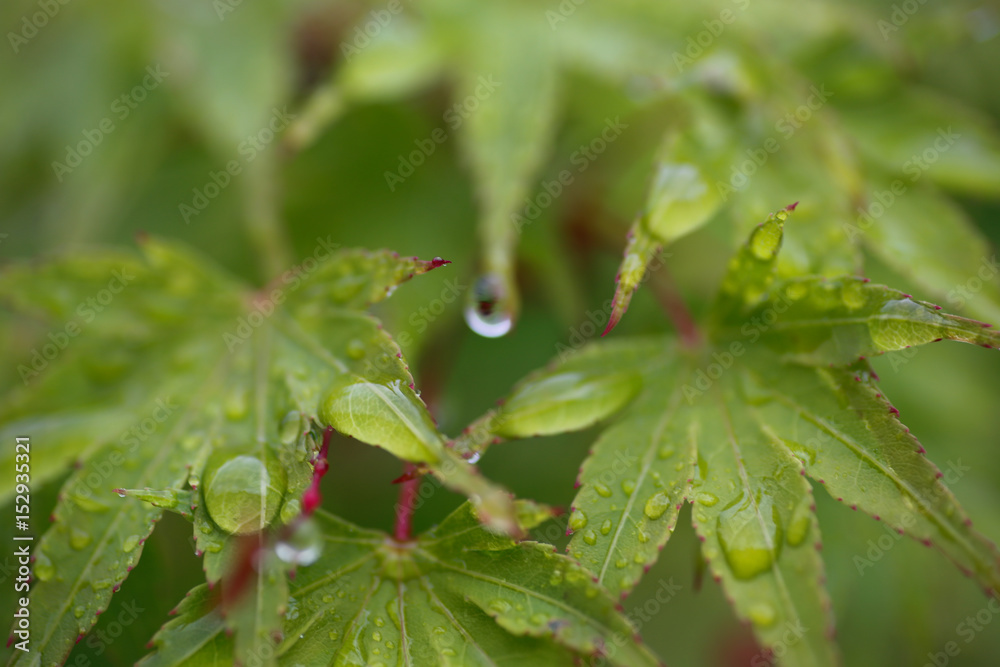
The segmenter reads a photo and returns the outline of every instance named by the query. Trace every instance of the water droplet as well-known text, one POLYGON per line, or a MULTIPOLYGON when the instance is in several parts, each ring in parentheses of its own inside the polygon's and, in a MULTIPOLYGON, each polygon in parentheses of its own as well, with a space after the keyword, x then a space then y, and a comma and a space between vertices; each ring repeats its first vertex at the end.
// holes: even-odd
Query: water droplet
POLYGON ((621 485, 622 489, 626 496, 630 496, 634 492, 635 486, 634 480, 623 480, 621 485))
POLYGON ((941 337, 941 328, 951 326, 950 322, 933 311, 909 299, 905 298, 886 302, 877 314, 870 317, 868 321, 869 334, 874 344, 881 349, 887 351, 898 350, 927 343, 941 337))
POLYGON ((471 465, 475 465, 481 459, 482 453, 481 451, 475 451, 465 460, 471 465))
POLYGON ((512 609, 512 605, 508 601, 500 599, 494 599, 490 604, 490 608, 495 611, 502 614, 508 612, 512 609))
POLYGON ((82 606, 76 606, 73 612, 74 616, 78 619, 82 618, 85 613, 86 613, 86 609, 82 606))
MULTIPOLYGON (((294 566, 308 566, 315 562, 320 556, 322 552, 323 542, 321 531, 311 518, 307 518, 296 526, 288 537, 277 542, 275 549, 276 556, 284 562, 294 566)), ((376 625, 380 625, 380 619, 376 619, 376 625)))
POLYGON ((92 538, 89 533, 81 529, 73 527, 70 532, 70 537, 69 541, 72 548, 76 550, 81 550, 87 547, 90 543, 92 538))
POLYGON ((770 569, 780 553, 783 535, 779 513, 770 496, 758 492, 756 499, 747 492, 727 504, 717 519, 718 539, 724 555, 734 575, 741 579, 750 579, 770 569))
POLYGON ((717 496, 711 493, 701 492, 696 495, 695 499, 698 504, 707 507, 711 507, 718 503, 719 500, 717 496))
POLYGON ((612 490, 605 485, 599 482, 593 483, 593 487, 597 494, 605 498, 612 496, 612 490))
POLYGON ((752 232, 749 242, 749 246, 750 250, 755 257, 762 261, 767 261, 773 259, 780 248, 782 239, 782 225, 780 219, 772 219, 763 223, 752 232))
POLYGON ((785 442, 794 456, 800 460, 804 466, 810 466, 814 464, 816 460, 816 451, 812 448, 798 442, 786 440, 785 442))
POLYGON ((846 280, 842 289, 842 297, 845 305, 850 309, 855 310, 864 307, 867 303, 867 284, 859 280, 846 280))
POLYGON ((376 631, 372 633, 372 639, 375 641, 379 642, 382 640, 382 636, 380 632, 376 631))
POLYGON ((643 555, 639 553, 636 553, 633 558, 633 562, 637 564, 643 564, 645 563, 645 559, 643 555))
POLYGON ((573 511, 569 519, 569 527, 575 531, 584 528, 588 522, 588 518, 585 513, 578 509, 573 511))
POLYGON ((603 522, 600 528, 601 535, 608 535, 613 527, 612 521, 608 519, 603 522))
POLYGON ((771 605, 765 602, 757 602, 752 605, 748 611, 748 615, 751 621, 756 625, 764 627, 770 626, 774 623, 776 616, 775 611, 771 605))
POLYGON ((49 581, 55 575, 56 571, 52 566, 52 562, 44 551, 35 551, 35 567, 34 572, 39 581, 49 581))
POLYGON ((279 431, 279 439, 283 444, 288 445, 294 444, 301 432, 302 428, 302 421, 301 414, 294 410, 287 413, 280 424, 279 431))
POLYGON ((366 351, 366 346, 360 339, 353 339, 347 344, 346 353, 351 359, 358 360, 362 359, 365 355, 366 351))
POLYGON ((789 545, 794 547, 804 543, 810 532, 812 525, 812 515, 810 506, 810 502, 807 498, 802 500, 793 513, 788 527, 786 539, 789 545))
POLYGON ((450 647, 446 647, 441 650, 441 654, 448 657, 453 657, 457 655, 456 651, 450 647))
POLYGON ((339 638, 339 634, 336 630, 331 630, 328 634, 329 639, 335 641, 339 638))
POLYGON ((661 459, 667 459, 671 457, 675 454, 675 449, 670 446, 662 446, 658 451, 658 457, 661 459))
POLYGON ((664 492, 660 491, 649 498, 645 504, 644 513, 649 519, 654 520, 659 519, 666 511, 670 505, 670 500, 664 492))
POLYGON ((636 537, 638 537, 640 542, 644 544, 649 541, 649 535, 646 531, 640 528, 636 532, 636 537))
POLYGON ((286 482, 283 466, 269 456, 267 465, 255 456, 243 455, 227 458, 225 451, 216 453, 206 466, 205 483, 205 504, 209 514, 219 527, 232 534, 245 534, 259 531, 270 523, 278 512, 286 482))
POLYGON ((808 286, 802 282, 789 282, 785 288, 785 294, 789 300, 794 301, 800 300, 808 294, 808 286))
POLYGON ((124 540, 122 548, 125 553, 129 553, 133 551, 140 542, 140 537, 137 535, 131 535, 124 540))
POLYGON ((378 627, 384 627, 385 623, 384 619, 379 616, 377 616, 374 620, 374 624, 378 627))
POLYGON ((227 418, 234 421, 241 419, 247 414, 247 392, 242 388, 235 388, 226 397, 224 405, 224 411, 227 418))
POLYGON ((513 323, 505 290, 501 278, 493 273, 479 277, 470 293, 470 300, 465 309, 465 318, 468 325, 473 331, 482 336, 492 338, 503 336, 511 330, 513 323))
POLYGON ((548 620, 548 616, 542 613, 535 613, 530 618, 530 622, 535 625, 542 625, 546 624, 548 620))
POLYGON ((596 544, 597 540, 596 533, 591 529, 586 531, 583 537, 584 542, 591 546, 596 544))
POLYGON ((623 569, 628 566, 628 562, 625 558, 620 558, 616 560, 615 564, 618 569, 623 569))

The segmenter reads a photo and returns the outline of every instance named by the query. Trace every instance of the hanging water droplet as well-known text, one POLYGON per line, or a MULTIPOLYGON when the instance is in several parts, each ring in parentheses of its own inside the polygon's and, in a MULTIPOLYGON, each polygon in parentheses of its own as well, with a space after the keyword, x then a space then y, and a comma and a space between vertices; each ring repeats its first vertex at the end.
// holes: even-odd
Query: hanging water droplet
POLYGON ((612 521, 608 519, 603 522, 600 528, 601 535, 608 535, 613 527, 612 521))
POLYGON ((717 519, 718 539, 724 555, 734 575, 741 579, 750 579, 770 569, 780 554, 783 536, 780 515, 770 496, 758 492, 756 499, 747 492, 727 504, 717 519))
POLYGON ((509 332, 513 323, 501 277, 494 274, 487 274, 482 276, 476 281, 470 294, 470 299, 465 310, 465 316, 467 324, 474 332, 485 337, 493 338, 502 336, 509 332))
POLYGON ((591 528, 584 533, 583 538, 584 542, 591 546, 595 545, 597 541, 597 537, 595 532, 591 528))
POLYGON ((308 566, 315 562, 321 555, 323 546, 323 538, 320 530, 311 518, 307 518, 296 526, 288 537, 277 542, 275 546, 275 552, 279 559, 293 566, 308 566))
POLYGON ((286 482, 284 469, 272 456, 267 456, 267 464, 255 456, 243 455, 228 458, 225 451, 216 452, 206 466, 204 497, 208 513, 219 527, 232 534, 245 534, 258 531, 265 527, 273 520, 279 509, 286 482))
POLYGON ((466 459, 469 464, 474 465, 481 459, 482 453, 481 451, 475 451, 466 459))
POLYGON ((656 493, 646 501, 644 508, 644 513, 649 519, 654 520, 659 519, 666 511, 670 505, 670 500, 664 492, 661 491, 656 493))
POLYGON ((588 522, 588 518, 584 512, 576 508, 572 513, 569 519, 569 527, 575 531, 584 528, 588 522))
POLYGON ((301 414, 294 410, 287 413, 284 417, 279 427, 279 439, 283 444, 288 445, 294 444, 301 432, 302 428, 302 421, 301 414))

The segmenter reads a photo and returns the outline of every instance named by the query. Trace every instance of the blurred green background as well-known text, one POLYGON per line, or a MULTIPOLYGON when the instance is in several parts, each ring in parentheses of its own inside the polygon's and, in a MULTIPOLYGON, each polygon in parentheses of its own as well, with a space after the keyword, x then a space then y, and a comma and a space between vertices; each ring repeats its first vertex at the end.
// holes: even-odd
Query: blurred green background
MULTIPOLYGON (((247 281, 262 283, 329 237, 335 243, 452 260, 453 265, 405 285, 377 310, 391 333, 410 335, 404 351, 442 431, 454 434, 508 391, 515 381, 582 337, 596 338, 587 314, 605 312, 629 223, 639 210, 665 131, 684 131, 699 103, 730 117, 738 145, 753 150, 819 84, 834 92, 819 119, 806 122, 708 224, 668 249, 668 270, 695 313, 703 312, 731 252, 763 211, 802 201, 788 229, 790 262, 821 271, 849 268, 973 317, 997 312, 1000 277, 995 276, 961 308, 947 299, 949 271, 938 272, 935 291, 895 245, 853 245, 843 225, 852 223, 870 185, 898 175, 908 154, 925 149, 939 127, 954 125, 964 141, 921 178, 919 193, 947 212, 910 204, 910 217, 894 223, 908 234, 1000 241, 1000 74, 1000 10, 990 2, 757 2, 450 0, 367 2, 200 0, 6 0, 0 9, 7 44, 0 48, 0 261, 87 250, 96 244, 130 245, 138 231, 187 241, 247 281), (515 240, 522 311, 513 333, 497 340, 478 337, 463 322, 462 305, 484 263, 476 224, 490 216, 481 209, 490 153, 448 115, 477 62, 517 63, 508 70, 528 83, 549 64, 557 53, 551 106, 525 94, 526 121, 545 115, 540 142, 519 148, 520 126, 498 144, 538 153, 518 175, 532 201, 614 117, 628 125, 515 240), (434 151, 391 189, 385 176, 434 135, 434 151), (233 160, 241 170, 212 198, 210 186, 233 160)), ((1000 665, 1000 619, 966 643, 957 626, 986 607, 985 595, 938 554, 906 539, 860 575, 855 561, 884 533, 883 526, 817 494, 828 576, 846 666, 923 665, 950 640, 962 649, 948 664, 970 667, 1000 665)), ((1000 355, 949 343, 922 349, 902 365, 886 357, 874 361, 884 388, 939 467, 955 461, 972 468, 952 488, 984 534, 1000 540, 1000 355)), ((626 612, 642 609, 665 581, 681 585, 680 593, 641 622, 643 637, 671 666, 750 665, 757 651, 749 630, 738 625, 714 582, 696 590, 696 539, 684 518, 658 563, 624 605, 626 612)), ((106 630, 129 604, 143 609, 115 640, 84 639, 67 664, 124 665, 136 661, 168 612, 203 577, 182 520, 166 516, 96 631, 106 630)), ((497 446, 481 464, 486 474, 522 495, 564 507, 572 500, 575 473, 597 431, 497 446)), ((328 509, 362 525, 389 529, 399 464, 382 451, 341 439, 324 491, 328 509)), ((642 288, 614 337, 670 329, 651 289, 642 288)), ((2 310, 0 344, 21 360, 45 332, 2 310)), ((415 517, 418 530, 435 524, 461 500, 425 481, 428 499, 415 517)), ((35 490, 35 516, 44 518, 55 502, 59 482, 35 490)), ((12 575, 0 570, 0 619, 13 607, 12 575)), ((3 367, 0 378, 6 387, 19 381, 14 367, 3 367)), ((988 246, 974 246, 971 257, 992 255, 988 246)), ((562 543, 551 525, 540 536, 562 543)))

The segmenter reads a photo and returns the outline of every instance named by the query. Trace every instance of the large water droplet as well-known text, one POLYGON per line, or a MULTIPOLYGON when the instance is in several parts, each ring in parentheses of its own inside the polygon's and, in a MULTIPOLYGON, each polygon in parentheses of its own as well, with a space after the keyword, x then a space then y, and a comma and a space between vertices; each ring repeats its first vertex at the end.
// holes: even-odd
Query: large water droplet
POLYGON ((583 541, 589 545, 595 545, 597 541, 597 536, 595 532, 591 528, 584 533, 583 541))
POLYGON ((770 569, 780 554, 783 536, 780 515, 770 496, 758 492, 756 498, 745 492, 727 505, 719 515, 717 525, 719 543, 733 574, 739 579, 750 579, 770 569))
POLYGON ((219 527, 232 534, 245 534, 259 531, 268 525, 278 512, 285 488, 286 480, 283 467, 269 456, 267 464, 255 456, 243 455, 228 458, 224 450, 216 453, 206 466, 204 497, 208 513, 219 527))
POLYGON ((470 294, 470 298, 465 310, 465 317, 468 325, 474 332, 485 337, 493 338, 502 336, 509 332, 512 326, 513 322, 505 289, 501 278, 493 274, 487 274, 482 276, 476 281, 470 294))
POLYGON ((654 520, 659 519, 666 511, 670 505, 670 499, 664 492, 660 491, 649 498, 645 504, 644 513, 649 519, 654 520))
POLYGON ((322 535, 320 530, 312 519, 305 519, 294 528, 288 537, 279 541, 275 547, 275 553, 282 561, 293 566, 307 566, 315 562, 322 553, 323 541, 322 535))

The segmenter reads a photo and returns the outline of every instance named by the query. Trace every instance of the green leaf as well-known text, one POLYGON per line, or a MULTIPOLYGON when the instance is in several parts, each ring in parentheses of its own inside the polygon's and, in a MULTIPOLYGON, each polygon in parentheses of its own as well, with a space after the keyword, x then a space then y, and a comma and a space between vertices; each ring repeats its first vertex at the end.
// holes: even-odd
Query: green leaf
MULTIPOLYGON (((440 260, 424 262, 384 252, 335 251, 322 238, 311 262, 292 268, 264 290, 250 290, 189 251, 153 239, 143 244, 143 258, 120 253, 96 253, 84 259, 71 257, 34 266, 12 265, 0 277, 0 295, 21 310, 46 314, 63 326, 72 321, 78 332, 55 362, 25 373, 26 384, 12 391, 0 428, 14 430, 36 422, 54 424, 33 452, 40 461, 50 456, 65 467, 76 453, 86 457, 65 483, 52 525, 37 545, 32 605, 35 615, 33 647, 45 665, 63 660, 80 634, 87 632, 138 558, 161 509, 113 493, 114 488, 159 489, 183 494, 185 482, 203 492, 192 496, 197 547, 205 552, 209 581, 217 580, 238 557, 231 535, 287 521, 296 514, 298 497, 285 502, 288 493, 300 494, 310 481, 314 442, 302 440, 303 424, 317 419, 322 398, 346 379, 362 377, 387 388, 410 385, 412 379, 395 343, 362 308, 385 297, 399 283, 442 264, 440 260), (106 415, 105 429, 96 427, 106 415)), ((492 503, 498 521, 516 528, 512 503, 492 503)), ((401 394, 399 407, 425 413, 423 403, 411 392, 401 394)))
POLYGON ((224 634, 225 622, 217 607, 218 597, 206 583, 191 590, 175 609, 176 615, 158 631, 151 642, 156 651, 137 663, 142 667, 170 667, 176 665, 189 665, 193 667, 206 667, 214 665, 231 664, 232 649, 232 638, 224 634))
MULTIPOLYGON (((358 528, 321 511, 316 516, 325 544, 322 557, 312 565, 300 568, 290 586, 293 603, 284 619, 284 641, 273 648, 280 664, 437 664, 456 665, 571 664, 581 656, 605 655, 615 665, 655 665, 657 661, 634 637, 634 630, 615 608, 614 600, 591 580, 591 575, 568 558, 553 553, 550 546, 529 542, 519 543, 483 527, 470 504, 465 504, 432 530, 410 543, 397 543, 380 532, 358 528)), ((219 645, 225 641, 217 613, 206 608, 204 589, 196 589, 201 600, 181 605, 182 616, 167 624, 155 638, 157 652, 148 657, 143 667, 182 664, 206 665, 229 664, 219 645), (180 649, 185 643, 192 647, 184 653, 180 649)))

